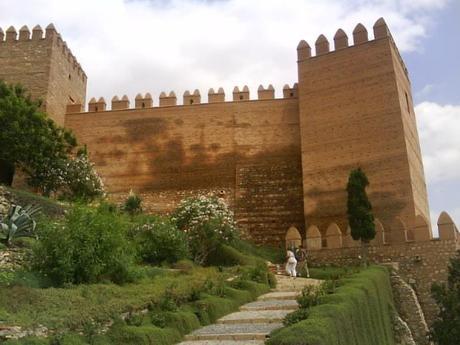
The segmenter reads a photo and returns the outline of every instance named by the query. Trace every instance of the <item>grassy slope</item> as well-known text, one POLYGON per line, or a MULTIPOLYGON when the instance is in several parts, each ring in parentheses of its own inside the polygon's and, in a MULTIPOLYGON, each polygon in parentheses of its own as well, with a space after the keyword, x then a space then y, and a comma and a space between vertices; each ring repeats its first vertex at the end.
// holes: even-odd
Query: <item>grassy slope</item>
POLYGON ((2 185, 1 184, 1 188, 3 188, 12 194, 13 202, 17 203, 18 205, 25 206, 29 204, 38 205, 41 207, 43 214, 44 214, 50 217, 60 216, 64 213, 66 206, 64 203, 60 203, 53 199, 48 198, 29 192, 23 190, 15 189, 2 185))

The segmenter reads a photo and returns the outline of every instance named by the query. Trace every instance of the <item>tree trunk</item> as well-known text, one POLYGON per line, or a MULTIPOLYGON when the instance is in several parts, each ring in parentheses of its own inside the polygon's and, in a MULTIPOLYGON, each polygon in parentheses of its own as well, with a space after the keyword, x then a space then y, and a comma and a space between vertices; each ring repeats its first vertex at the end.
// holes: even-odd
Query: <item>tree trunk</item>
POLYGON ((361 260, 362 266, 367 267, 368 265, 368 252, 369 242, 361 240, 361 260))
POLYGON ((11 186, 13 181, 15 170, 14 164, 12 164, 6 161, 2 160, 0 160, 0 184, 4 184, 8 186, 11 186))

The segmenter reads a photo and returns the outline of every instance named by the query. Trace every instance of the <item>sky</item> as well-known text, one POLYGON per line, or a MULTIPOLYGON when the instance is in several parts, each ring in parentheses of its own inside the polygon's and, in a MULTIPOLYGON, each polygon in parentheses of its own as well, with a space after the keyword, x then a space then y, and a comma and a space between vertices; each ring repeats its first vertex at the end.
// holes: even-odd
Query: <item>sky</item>
POLYGON ((460 0, 198 0, 0 0, 0 26, 5 30, 12 24, 18 29, 23 25, 34 26, 39 23, 43 28, 52 21, 88 75, 88 89, 87 98, 103 96, 108 102, 115 95, 128 95, 132 101, 137 93, 151 92, 157 105, 160 92, 174 90, 179 97, 186 90, 199 89, 205 102, 208 89, 223 86, 228 96, 234 87, 248 85, 254 98, 258 85, 274 84, 276 96, 281 97, 283 84, 297 82, 296 45, 303 38, 312 46, 319 35, 324 34, 331 43, 337 28, 343 28, 350 38, 355 25, 360 22, 368 28, 371 38, 373 24, 379 17, 384 17, 409 70, 427 183, 432 221, 434 225, 441 211, 446 210, 460 226, 460 46, 458 42, 460 34, 460 0))

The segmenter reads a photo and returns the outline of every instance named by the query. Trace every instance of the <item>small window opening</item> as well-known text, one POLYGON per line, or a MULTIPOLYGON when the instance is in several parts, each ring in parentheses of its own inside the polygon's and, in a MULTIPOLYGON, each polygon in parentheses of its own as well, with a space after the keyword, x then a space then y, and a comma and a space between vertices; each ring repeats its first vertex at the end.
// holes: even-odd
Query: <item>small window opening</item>
POLYGON ((405 92, 406 104, 408 113, 410 114, 411 113, 409 100, 407 92, 405 92))
POLYGON ((95 110, 96 113, 98 111, 98 107, 96 105, 95 110))
POLYGON ((241 100, 243 100, 243 95, 240 95, 239 98, 241 100))
POLYGON ((190 104, 193 104, 194 102, 194 100, 192 99, 190 99, 190 104))
POLYGON ((143 101, 141 107, 144 108, 145 108, 145 103, 143 101))
POLYGON ((294 97, 294 93, 292 91, 290 94, 290 97, 294 97))
POLYGON ((69 80, 71 80, 71 74, 69 74, 68 77, 69 80))

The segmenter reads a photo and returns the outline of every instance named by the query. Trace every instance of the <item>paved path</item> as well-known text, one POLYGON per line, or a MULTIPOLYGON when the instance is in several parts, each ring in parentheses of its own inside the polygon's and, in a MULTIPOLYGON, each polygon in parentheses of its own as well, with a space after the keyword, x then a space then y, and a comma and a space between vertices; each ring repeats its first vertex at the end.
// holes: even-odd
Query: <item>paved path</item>
POLYGON ((277 281, 277 288, 266 294, 259 296, 258 300, 244 305, 240 307, 240 311, 227 315, 218 320, 216 324, 206 326, 195 331, 185 337, 186 340, 178 345, 263 345, 266 338, 272 330, 282 327, 282 321, 287 314, 298 308, 296 298, 303 288, 307 285, 316 285, 320 283, 319 280, 300 278, 293 279, 283 275, 276 275, 277 281))

